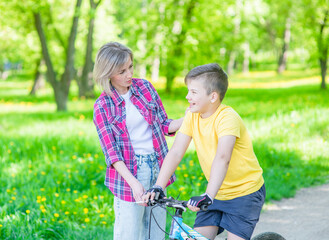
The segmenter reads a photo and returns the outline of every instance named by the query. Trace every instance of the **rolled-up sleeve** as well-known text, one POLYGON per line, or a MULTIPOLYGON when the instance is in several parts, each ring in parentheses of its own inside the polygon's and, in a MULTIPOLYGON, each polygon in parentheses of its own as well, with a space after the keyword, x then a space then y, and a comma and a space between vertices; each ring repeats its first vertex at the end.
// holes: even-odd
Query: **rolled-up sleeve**
POLYGON ((161 124, 161 126, 163 133, 167 136, 174 136, 175 134, 175 132, 171 133, 169 133, 169 126, 173 119, 168 119, 168 117, 160 97, 155 89, 151 83, 150 86, 155 97, 156 102, 159 107, 157 113, 159 119, 161 124))
POLYGON ((116 141, 112 130, 111 125, 108 120, 107 115, 105 109, 100 105, 101 104, 96 102, 94 106, 94 108, 93 121, 96 127, 98 135, 102 150, 104 154, 106 163, 109 168, 112 164, 118 161, 123 161, 123 158, 119 147, 116 141))

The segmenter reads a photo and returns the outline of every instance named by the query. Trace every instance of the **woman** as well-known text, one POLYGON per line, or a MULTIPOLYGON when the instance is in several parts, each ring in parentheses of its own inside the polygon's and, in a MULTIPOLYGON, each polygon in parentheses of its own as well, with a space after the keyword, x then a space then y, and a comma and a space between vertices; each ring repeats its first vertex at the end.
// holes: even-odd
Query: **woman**
MULTIPOLYGON (((94 69, 94 78, 104 91, 96 101, 94 107, 94 121, 107 165, 105 184, 114 195, 115 222, 114 227, 114 240, 132 239, 141 240, 148 239, 148 235, 150 215, 150 208, 141 203, 143 192, 154 185, 161 166, 168 149, 164 135, 174 135, 181 125, 183 118, 176 120, 168 119, 159 95, 149 81, 142 79, 133 78, 133 55, 130 49, 118 42, 110 42, 101 47, 97 54, 94 69)), ((163 229, 165 229, 166 213, 162 208, 154 208, 153 213, 163 229)), ((164 233, 157 227, 152 217, 150 239, 155 240, 164 238, 164 233)), ((174 182, 176 177, 172 176, 167 185, 174 182)))

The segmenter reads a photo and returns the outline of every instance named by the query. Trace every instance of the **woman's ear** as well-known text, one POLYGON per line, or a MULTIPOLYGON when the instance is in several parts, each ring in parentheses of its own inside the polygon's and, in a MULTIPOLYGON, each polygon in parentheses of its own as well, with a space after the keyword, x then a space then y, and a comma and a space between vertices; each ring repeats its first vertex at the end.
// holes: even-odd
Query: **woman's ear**
POLYGON ((211 100, 210 98, 211 103, 215 103, 219 98, 219 94, 216 92, 212 92, 211 95, 211 100))

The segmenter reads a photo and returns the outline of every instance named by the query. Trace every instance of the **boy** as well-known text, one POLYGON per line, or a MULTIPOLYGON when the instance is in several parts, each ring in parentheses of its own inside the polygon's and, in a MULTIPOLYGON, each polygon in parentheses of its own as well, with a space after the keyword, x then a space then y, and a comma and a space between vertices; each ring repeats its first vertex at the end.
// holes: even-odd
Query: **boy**
POLYGON ((159 192, 161 197, 165 196, 163 191, 169 178, 174 172, 184 155, 193 138, 199 161, 204 174, 208 181, 207 190, 200 196, 192 197, 188 202, 189 210, 198 211, 194 226, 195 230, 210 239, 215 239, 216 235, 226 229, 228 233, 228 240, 243 239, 250 239, 260 214, 265 198, 265 188, 262 170, 254 153, 250 137, 240 116, 230 107, 222 104, 228 85, 228 78, 226 74, 218 64, 207 64, 192 69, 185 78, 188 89, 187 99, 190 105, 189 110, 186 116, 172 147, 166 156, 156 183, 143 197, 144 202, 154 198, 154 193, 159 192), (202 204, 211 204, 206 212, 199 211, 202 204))

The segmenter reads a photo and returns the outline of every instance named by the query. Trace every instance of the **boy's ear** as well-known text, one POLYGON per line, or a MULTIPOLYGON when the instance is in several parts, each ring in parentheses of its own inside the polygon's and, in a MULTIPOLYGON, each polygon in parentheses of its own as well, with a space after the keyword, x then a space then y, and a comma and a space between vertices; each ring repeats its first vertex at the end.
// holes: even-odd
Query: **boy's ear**
POLYGON ((219 98, 219 94, 216 92, 212 92, 211 95, 211 100, 210 98, 211 103, 215 103, 219 98))

